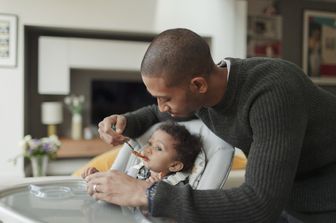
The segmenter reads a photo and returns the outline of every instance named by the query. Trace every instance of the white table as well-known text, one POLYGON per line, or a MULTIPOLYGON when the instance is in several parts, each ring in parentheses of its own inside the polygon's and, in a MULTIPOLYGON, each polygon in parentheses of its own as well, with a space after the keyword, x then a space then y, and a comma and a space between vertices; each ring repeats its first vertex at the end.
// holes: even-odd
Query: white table
MULTIPOLYGON (((131 217, 126 208, 121 209, 120 207, 103 202, 94 200, 85 193, 64 199, 54 200, 48 200, 34 197, 28 189, 28 185, 32 184, 40 186, 56 185, 65 186, 72 182, 83 182, 80 177, 66 176, 54 176, 52 177, 26 178, 7 178, 1 181, 0 186, 0 221, 6 222, 56 222, 68 223, 83 222, 135 222, 134 216, 131 217), (41 215, 37 217, 39 219, 33 219, 35 215, 34 212, 40 213, 41 215), (67 215, 61 216, 59 215, 63 212, 68 214, 67 215), (111 219, 118 219, 115 221, 111 221, 111 219), (70 208, 70 212, 66 211, 70 208), (31 215, 33 212, 33 217, 31 215)), ((242 184, 244 180, 245 170, 234 170, 230 172, 228 179, 224 185, 224 189, 236 187, 242 184)), ((139 215, 135 218, 139 219, 139 215)))
POLYGON ((36 222, 61 223, 93 222, 97 223, 118 222, 122 223, 127 222, 136 222, 132 212, 128 208, 124 208, 101 201, 97 201, 90 197, 86 192, 86 183, 79 178, 73 177, 46 177, 42 178, 29 178, 21 179, 19 183, 14 180, 8 183, 7 187, 0 190, 0 221, 8 223, 15 222, 15 223, 22 222, 28 223, 36 222), (34 185, 32 190, 30 185, 34 185))

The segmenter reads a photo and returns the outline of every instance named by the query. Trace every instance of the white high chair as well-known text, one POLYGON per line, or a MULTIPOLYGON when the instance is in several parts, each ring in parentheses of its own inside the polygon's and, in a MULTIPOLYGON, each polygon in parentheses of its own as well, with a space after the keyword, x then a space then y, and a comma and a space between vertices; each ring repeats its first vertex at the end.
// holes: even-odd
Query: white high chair
MULTIPOLYGON (((184 125, 192 134, 196 134, 201 136, 203 143, 203 148, 206 156, 199 155, 195 162, 198 162, 198 166, 198 169, 194 170, 189 177, 189 181, 194 189, 206 190, 207 189, 222 189, 230 171, 235 150, 232 146, 221 139, 217 136, 200 120, 193 120, 185 122, 179 122, 179 124, 184 125), (204 166, 200 169, 199 166, 204 166), (203 162, 206 165, 202 165, 203 162)), ((126 143, 119 153, 111 169, 114 169, 126 172, 132 166, 140 162, 138 158, 133 155, 131 150, 126 143)), ((142 136, 130 142, 135 149, 141 149, 146 143, 149 138, 160 123, 158 123, 145 132, 142 136)), ((132 175, 132 172, 127 174, 132 175)))

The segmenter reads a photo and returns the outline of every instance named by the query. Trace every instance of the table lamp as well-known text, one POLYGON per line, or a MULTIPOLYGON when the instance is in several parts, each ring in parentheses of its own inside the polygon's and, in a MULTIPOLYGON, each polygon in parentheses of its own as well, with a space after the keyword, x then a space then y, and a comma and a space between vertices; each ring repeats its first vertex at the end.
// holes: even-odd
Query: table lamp
POLYGON ((44 124, 48 125, 48 136, 55 135, 57 135, 57 129, 56 125, 62 123, 63 119, 62 104, 61 102, 43 102, 41 106, 42 122, 44 124))

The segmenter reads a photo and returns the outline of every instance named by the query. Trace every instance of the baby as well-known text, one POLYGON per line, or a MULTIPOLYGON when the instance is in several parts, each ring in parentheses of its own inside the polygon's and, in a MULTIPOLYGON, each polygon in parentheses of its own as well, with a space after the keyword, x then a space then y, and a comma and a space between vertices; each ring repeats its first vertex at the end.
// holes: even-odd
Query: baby
MULTIPOLYGON (((202 143, 199 136, 193 135, 183 126, 173 122, 165 122, 158 127, 154 132, 143 149, 142 154, 144 157, 141 163, 130 168, 135 168, 138 170, 137 177, 139 179, 154 182, 162 180, 166 180, 168 183, 175 184, 182 182, 186 183, 186 177, 175 177, 171 178, 172 175, 175 175, 180 172, 190 172, 197 156, 200 152, 202 147, 202 143), (169 182, 172 178, 174 182, 169 182), (175 182, 177 178, 179 182, 175 182)), ((82 174, 82 178, 99 171, 93 167, 88 167, 82 174)))

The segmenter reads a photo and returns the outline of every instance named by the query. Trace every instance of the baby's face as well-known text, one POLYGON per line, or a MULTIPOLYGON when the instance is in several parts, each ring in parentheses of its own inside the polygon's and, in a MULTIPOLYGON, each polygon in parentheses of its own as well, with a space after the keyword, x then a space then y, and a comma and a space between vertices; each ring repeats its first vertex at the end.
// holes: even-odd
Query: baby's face
POLYGON ((144 165, 148 168, 155 172, 160 172, 164 175, 170 172, 169 168, 175 163, 177 153, 174 147, 175 141, 170 135, 165 132, 161 130, 157 130, 151 137, 148 142, 144 149, 144 155, 148 157, 147 161, 144 160, 144 165))

